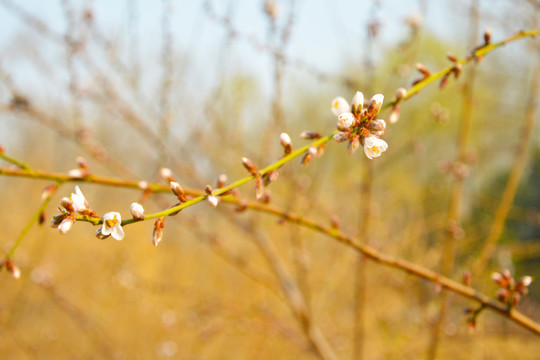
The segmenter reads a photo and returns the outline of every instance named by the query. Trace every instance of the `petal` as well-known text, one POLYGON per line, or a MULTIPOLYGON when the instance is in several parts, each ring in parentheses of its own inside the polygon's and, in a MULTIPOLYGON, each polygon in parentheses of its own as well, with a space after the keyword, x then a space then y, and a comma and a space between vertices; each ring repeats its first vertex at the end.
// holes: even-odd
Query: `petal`
POLYGON ((121 226, 120 225, 116 225, 116 226, 112 228, 111 235, 114 238, 119 241, 123 239, 124 237, 124 232, 121 226))
POLYGON ((103 224, 101 231, 102 234, 105 235, 110 235, 111 233, 112 228, 109 227, 105 224, 103 224))
POLYGON ((364 100, 364 96, 362 92, 359 91, 358 90, 352 100, 352 111, 355 116, 358 117, 362 111, 364 100))
POLYGON ((78 186, 77 184, 75 187, 75 192, 76 194, 84 199, 85 199, 85 198, 82 192, 78 186))
POLYGON ((366 145, 365 144, 364 149, 365 154, 368 158, 369 159, 373 159, 372 152, 370 148, 366 145))
POLYGON ((346 100, 342 97, 337 97, 332 101, 332 105, 331 109, 333 113, 337 116, 345 112, 350 112, 351 110, 350 106, 346 100))

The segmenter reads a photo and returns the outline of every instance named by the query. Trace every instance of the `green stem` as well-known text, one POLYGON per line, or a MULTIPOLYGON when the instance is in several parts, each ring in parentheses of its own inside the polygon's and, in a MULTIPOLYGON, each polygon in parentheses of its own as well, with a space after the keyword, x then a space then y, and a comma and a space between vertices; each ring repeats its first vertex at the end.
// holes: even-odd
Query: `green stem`
MULTIPOLYGON (((273 170, 276 170, 293 159, 307 152, 310 147, 317 147, 329 141, 337 131, 337 130, 330 134, 317 140, 294 151, 272 164, 259 171, 261 175, 263 175, 273 170)), ((144 221, 169 215, 196 204, 206 199, 207 195, 204 194, 178 205, 156 213, 145 215, 144 221)), ((238 180, 222 188, 216 189, 211 193, 215 196, 220 196, 248 182, 255 177, 251 175, 238 180)), ((122 226, 141 221, 136 219, 127 219, 122 221, 122 226)))
MULTIPOLYGON (((47 206, 52 198, 52 195, 48 195, 42 202, 38 209, 23 229, 15 242, 15 243, 5 258, 11 258, 16 250, 19 246, 26 235, 31 228, 38 220, 41 215, 45 210, 47 206)), ((60 182, 57 182, 56 187, 59 188, 61 184, 60 182)))
POLYGON ((4 153, 0 152, 0 158, 1 158, 15 165, 24 170, 32 175, 34 174, 34 170, 27 164, 23 162, 9 156, 4 153))

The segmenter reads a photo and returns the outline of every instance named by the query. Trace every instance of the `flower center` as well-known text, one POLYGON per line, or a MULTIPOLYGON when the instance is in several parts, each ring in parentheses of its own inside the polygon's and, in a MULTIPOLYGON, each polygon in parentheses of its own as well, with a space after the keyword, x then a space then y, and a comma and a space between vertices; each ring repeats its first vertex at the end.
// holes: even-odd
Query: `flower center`
POLYGON ((379 153, 380 151, 380 149, 376 146, 372 146, 371 149, 373 152, 379 153))
POLYGON ((115 214, 112 219, 107 219, 105 222, 105 223, 108 227, 112 227, 116 226, 119 222, 115 214))

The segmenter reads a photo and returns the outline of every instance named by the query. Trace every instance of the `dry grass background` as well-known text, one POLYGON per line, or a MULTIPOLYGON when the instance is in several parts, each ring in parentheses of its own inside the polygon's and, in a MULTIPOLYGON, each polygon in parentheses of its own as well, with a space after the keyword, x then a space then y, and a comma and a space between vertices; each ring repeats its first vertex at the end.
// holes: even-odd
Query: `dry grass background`
MULTIPOLYGON (((448 65, 447 50, 464 57, 470 49, 464 28, 472 21, 469 2, 417 2, 426 19, 443 7, 451 9, 443 19, 451 24, 443 37, 421 27, 415 30, 403 22, 399 41, 358 39, 365 49, 360 57, 347 57, 348 48, 343 49, 344 62, 335 68, 305 67, 312 62, 308 54, 294 62, 286 54, 298 42, 277 35, 306 31, 306 2, 279 2, 282 10, 274 34, 269 22, 260 25, 268 40, 284 51, 284 59, 259 47, 242 26, 244 1, 197 3, 201 23, 222 31, 213 41, 222 47, 207 50, 208 57, 221 59, 203 66, 190 57, 190 47, 174 46, 180 39, 173 14, 188 5, 181 1, 156 3, 159 27, 157 43, 133 56, 132 49, 146 29, 133 30, 144 20, 147 4, 127 5, 117 24, 97 26, 107 6, 99 3, 60 2, 66 27, 60 32, 28 4, 3 0, 1 17, 23 20, 25 26, 0 48, 2 67, 0 141, 8 153, 37 169, 64 172, 76 167, 75 156, 87 157, 93 174, 160 182, 158 168, 169 166, 182 185, 203 188, 225 172, 232 181, 246 175, 239 159, 245 155, 262 167, 280 157, 279 132, 288 131, 296 147, 307 143, 297 135, 306 128, 326 134, 333 130, 334 119, 329 110, 330 101, 339 94, 349 99, 359 89, 368 97, 381 92, 390 100, 397 89, 418 77, 413 65, 420 61, 434 71, 448 65), (32 111, 14 110, 9 106, 15 94, 28 98, 32 111), (249 69, 250 56, 264 71, 249 69), (73 52, 69 38, 81 41, 73 52), (251 49, 247 53, 236 50, 235 44, 251 49)), ((357 306, 363 307, 363 359, 416 359, 426 357, 441 301, 435 285, 375 263, 364 262, 363 300, 359 306, 355 289, 359 255, 324 235, 251 211, 236 213, 232 205, 222 204, 215 210, 202 203, 166 220, 164 239, 156 249, 151 244, 152 223, 140 223, 127 227, 124 241, 97 240, 89 224, 78 222, 66 236, 45 226, 33 227, 13 256, 23 275, 17 282, 2 271, 0 285, 0 352, 2 358, 141 359, 157 358, 228 359, 306 359, 316 357, 284 298, 280 284, 254 239, 254 231, 243 229, 247 223, 271 239, 306 298, 313 321, 321 328, 340 359, 362 357, 353 349, 357 306)), ((367 240, 375 248, 440 272, 453 176, 440 170, 443 163, 456 157, 456 138, 463 109, 463 85, 471 71, 467 67, 458 82, 452 79, 444 92, 432 85, 402 105, 401 120, 384 134, 390 150, 374 162, 367 240)), ((458 280, 476 257, 489 229, 521 137, 537 56, 538 39, 528 39, 497 50, 477 66, 474 84, 470 176, 465 179, 462 225, 466 235, 458 239, 455 266, 450 278, 458 280)), ((347 155, 343 145, 329 142, 324 156, 301 168, 296 161, 283 167, 278 181, 270 186, 274 205, 327 224, 338 214, 343 232, 360 237, 365 198, 362 188, 368 162, 362 154, 347 155)), ((449 293, 449 311, 438 347, 438 359, 536 359, 540 350, 539 338, 493 312, 482 312, 475 332, 469 335, 463 310, 472 303, 449 293)), ((522 238, 519 229, 526 222, 538 236, 538 203, 522 208, 517 202, 508 214, 512 220, 487 268, 473 279, 473 286, 493 297, 497 287, 490 279, 490 273, 508 267, 519 276, 539 272, 535 237, 522 238)), ((0 176, 0 243, 6 254, 40 202, 39 195, 49 182, 0 176)), ((525 28, 534 28, 538 12, 533 1, 476 3, 481 25, 493 28, 497 40, 525 28)), ((129 218, 129 204, 139 198, 141 192, 82 183, 86 198, 99 214, 114 210, 129 218)), ((538 284, 531 284, 531 293, 517 308, 535 320, 540 320, 538 284)), ((519 194, 538 187, 539 177, 533 177, 540 161, 532 150, 519 194)), ((171 196, 156 194, 144 203, 147 214, 175 203, 171 196)), ((46 210, 49 217, 56 213, 59 199, 73 192, 73 184, 63 184, 46 210)), ((384 25, 390 14, 373 12, 372 20, 384 25)), ((240 188, 244 197, 253 197, 253 183, 240 188)), ((533 148, 538 149, 538 131, 534 129, 533 148)), ((193 40, 189 46, 205 49, 205 45, 193 40)), ((261 1, 256 14, 265 19, 261 1)))

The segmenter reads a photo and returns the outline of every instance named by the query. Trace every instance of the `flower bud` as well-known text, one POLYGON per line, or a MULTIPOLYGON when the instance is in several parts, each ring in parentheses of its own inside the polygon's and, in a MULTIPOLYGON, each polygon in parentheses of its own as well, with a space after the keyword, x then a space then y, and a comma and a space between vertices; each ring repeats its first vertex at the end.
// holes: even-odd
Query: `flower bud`
POLYGON ((55 193, 57 189, 56 185, 48 185, 50 186, 46 186, 42 191, 41 196, 41 200, 43 201, 49 198, 55 193))
POLYGON ((384 98, 385 97, 381 94, 375 94, 371 99, 367 110, 367 114, 369 118, 373 118, 380 110, 382 106, 384 98))
POLYGON ((282 146, 283 146, 285 154, 289 154, 292 150, 292 142, 290 136, 286 133, 281 133, 280 136, 280 141, 282 146))
POLYGON ((134 219, 141 220, 145 219, 144 218, 144 209, 142 205, 138 203, 135 202, 130 205, 130 211, 134 219))
POLYGON ((400 113, 400 107, 397 105, 396 104, 393 108, 391 113, 389 117, 389 122, 392 124, 396 123, 399 119, 400 113))
POLYGON ((348 150, 349 154, 351 154, 353 153, 359 148, 360 144, 360 140, 358 135, 356 135, 352 137, 348 145, 348 150))
POLYGON ((491 29, 487 28, 484 34, 484 41, 485 45, 489 45, 491 40, 491 29))
POLYGON ((493 272, 491 277, 500 287, 505 288, 508 286, 509 282, 503 275, 497 272, 493 272))
POLYGON ((58 228, 58 227, 62 222, 64 220, 66 216, 62 214, 58 214, 60 215, 54 215, 51 220, 50 225, 53 228, 58 228))
POLYGON ((226 174, 220 174, 217 181, 217 188, 221 188, 225 186, 228 180, 228 178, 226 174))
POLYGON ((12 260, 8 258, 4 262, 7 270, 15 279, 19 279, 21 275, 20 270, 12 260))
POLYGON ((144 181, 139 181, 138 183, 138 187, 142 190, 147 190, 149 189, 149 185, 148 182, 144 181))
POLYGON ((467 270, 463 273, 462 280, 464 285, 469 286, 471 285, 472 275, 470 271, 468 270, 467 270))
POLYGON ((407 90, 405 88, 401 87, 397 89, 396 94, 396 101, 398 102, 402 100, 406 97, 407 93, 407 90))
POLYGON ((159 217, 154 224, 153 235, 153 242, 154 246, 157 246, 161 240, 163 235, 164 223, 164 217, 159 217))
POLYGON ((70 169, 68 173, 69 177, 77 179, 81 179, 89 175, 87 170, 78 168, 80 169, 70 169))
POLYGON ((334 140, 339 143, 344 142, 348 140, 348 134, 344 132, 337 132, 333 137, 334 140))
POLYGON ((263 181, 265 186, 267 186, 271 183, 277 180, 279 176, 279 172, 275 170, 271 170, 263 175, 263 181))
POLYGON ((359 91, 358 90, 352 100, 352 104, 351 111, 353 115, 357 118, 359 118, 361 114, 363 108, 364 100, 364 96, 362 92, 359 91))
POLYGON ((516 285, 515 287, 515 291, 520 293, 521 295, 525 296, 528 292, 528 287, 532 282, 533 280, 531 276, 523 276, 516 285))
POLYGON ((44 221, 45 223, 46 217, 46 213, 43 211, 41 211, 39 215, 38 222, 39 225, 43 225, 44 221))
POLYGON ((172 171, 168 168, 161 168, 159 171, 161 177, 169 182, 174 181, 174 177, 172 171))
POLYGON ((245 157, 243 157, 242 160, 242 162, 244 166, 248 171, 249 173, 253 175, 257 173, 257 170, 255 166, 251 160, 245 157))
POLYGON ((301 138, 308 140, 312 140, 321 138, 321 137, 320 133, 311 131, 303 131, 300 135, 301 138))
POLYGON ((59 224, 58 229, 61 234, 66 234, 71 228, 74 222, 75 222, 75 218, 72 216, 66 216, 63 221, 59 224))
POLYGON ((334 216, 333 214, 330 220, 331 222, 331 227, 334 229, 338 229, 340 224, 340 220, 338 215, 334 214, 334 216))
POLYGON ((61 199, 60 205, 64 208, 69 212, 71 213, 75 211, 73 205, 73 201, 70 199, 66 197, 65 197, 61 199))
POLYGON ((376 119, 378 120, 371 121, 368 126, 371 131, 379 132, 383 132, 386 128, 386 122, 382 119, 376 119))
POLYGON ((353 126, 356 119, 352 113, 343 113, 338 116, 337 127, 338 129, 342 131, 346 131, 348 130, 353 126))
POLYGON ((449 60, 454 63, 457 63, 458 61, 457 57, 454 55, 448 52, 446 55, 449 60))
POLYGON ((271 192, 269 189, 265 189, 262 195, 258 200, 263 203, 267 204, 271 202, 271 192))
POLYGON ((176 182, 172 181, 169 184, 170 188, 172 191, 177 197, 181 202, 185 202, 187 199, 184 189, 176 182))
POLYGON ((261 178, 262 177, 256 177, 255 181, 256 185, 255 190, 256 199, 259 200, 261 199, 264 193, 265 188, 264 187, 264 183, 261 178))
POLYGON ((424 78, 426 78, 430 76, 430 72, 425 65, 421 64, 422 63, 417 63, 416 66, 417 70, 423 74, 424 78))
POLYGON ((217 206, 219 202, 219 198, 215 196, 211 195, 208 195, 207 198, 208 203, 213 207, 217 207, 217 206))

